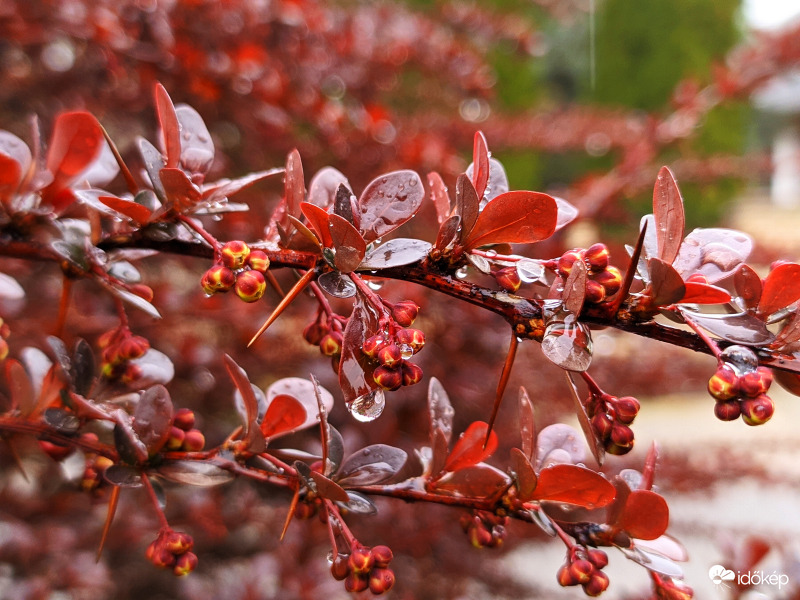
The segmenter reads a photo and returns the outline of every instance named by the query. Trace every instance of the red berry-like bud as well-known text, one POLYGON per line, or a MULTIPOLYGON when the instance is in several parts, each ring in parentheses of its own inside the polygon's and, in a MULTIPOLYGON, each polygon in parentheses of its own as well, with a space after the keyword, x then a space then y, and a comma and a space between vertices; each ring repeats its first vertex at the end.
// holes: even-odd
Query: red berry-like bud
POLYGON ((491 546, 493 540, 491 532, 481 523, 475 523, 473 522, 467 531, 469 540, 472 546, 478 549, 491 546))
POLYGON ((313 321, 305 327, 302 334, 304 339, 310 344, 314 346, 319 345, 322 339, 327 332, 327 328, 322 326, 319 322, 313 321))
POLYGON ((312 518, 317 512, 317 508, 316 505, 306 502, 299 502, 295 508, 294 513, 295 517, 303 520, 312 518))
POLYGON ((606 291, 602 284, 589 278, 586 282, 585 291, 586 289, 585 298, 586 302, 593 304, 598 304, 604 301, 606 296, 606 291))
POLYGON ((267 271, 270 265, 270 261, 266 253, 260 250, 254 250, 250 252, 247 261, 247 265, 252 269, 264 273, 267 271))
POLYGON ((164 546, 157 541, 153 550, 148 557, 152 564, 160 568, 171 568, 176 562, 176 556, 163 547, 164 546))
POLYGON ((494 272, 493 274, 499 286, 504 290, 512 293, 517 291, 521 284, 521 279, 517 270, 516 267, 504 267, 494 272))
POLYGON ((349 557, 347 555, 337 554, 333 560, 330 568, 332 576, 337 580, 342 581, 350 574, 350 567, 348 561, 349 557))
POLYGON ((610 254, 607 246, 602 243, 596 243, 585 250, 584 259, 591 272, 599 272, 603 271, 608 267, 610 254))
POLYGON ((185 408, 181 408, 176 410, 173 417, 173 425, 185 431, 191 430, 195 425, 195 414, 191 409, 185 408))
POLYGON ((609 577, 602 571, 597 570, 592 575, 589 582, 583 585, 584 592, 587 596, 596 597, 603 593, 609 587, 609 577))
POLYGON ((578 249, 574 249, 564 253, 558 260, 557 265, 557 271, 560 276, 565 279, 568 277, 575 262, 583 259, 583 250, 578 249))
POLYGON ((402 369, 402 374, 403 386, 410 386, 419 383, 422 379, 423 375, 423 371, 421 367, 413 363, 407 361, 403 361, 401 369, 402 369))
POLYGON ((135 284, 130 286, 129 290, 136 295, 140 297, 148 302, 152 302, 154 297, 154 293, 152 289, 148 286, 143 284, 135 284))
POLYGON ((170 531, 163 537, 163 547, 175 554, 178 555, 182 554, 190 550, 193 546, 193 537, 187 533, 175 531, 170 531))
POLYGON ((722 364, 718 366, 714 375, 709 379, 708 386, 709 393, 716 399, 720 401, 730 400, 738 397, 739 393, 740 377, 730 365, 722 364))
POLYGON ((398 365, 402 360, 400 347, 396 344, 387 344, 378 351, 377 356, 378 361, 384 365, 391 367, 398 365))
POLYGON ((621 423, 626 425, 633 422, 639 411, 640 407, 640 403, 635 397, 625 396, 617 399, 613 404, 617 420, 621 423))
POLYGON ((631 428, 623 424, 615 423, 612 428, 610 439, 615 444, 624 447, 632 448, 634 441, 634 434, 631 428))
POLYGON ((264 294, 266 290, 266 282, 263 274, 259 271, 251 270, 239 274, 236 278, 235 290, 240 299, 246 302, 254 302, 260 299, 264 294))
POLYGON ((590 549, 588 552, 588 560, 594 565, 596 569, 601 569, 605 567, 608 563, 608 558, 607 554, 603 551, 598 549, 590 549))
POLYGON ((41 449, 55 461, 59 462, 74 452, 74 448, 70 446, 66 446, 54 443, 47 440, 39 440, 38 442, 41 449))
POLYGON ((170 434, 164 447, 168 450, 172 450, 176 451, 180 449, 183 445, 186 433, 185 430, 176 426, 172 426, 170 430, 170 434))
POLYGON ((584 584, 589 582, 593 574, 596 570, 594 566, 590 561, 583 559, 579 559, 572 562, 569 566, 570 573, 577 582, 581 584, 584 584))
POLYGON ((425 343, 425 336, 423 332, 417 329, 406 328, 398 331, 396 335, 396 342, 400 345, 402 351, 402 346, 408 346, 415 355, 420 350, 421 350, 425 343))
POLYGON ((560 585, 564 587, 572 586, 580 584, 579 582, 573 574, 570 568, 570 565, 565 564, 560 567, 557 573, 557 580, 560 585))
POLYGON ((229 290, 236 284, 236 276, 230 269, 222 265, 215 265, 206 271, 201 280, 201 284, 205 293, 210 295, 219 292, 224 292, 229 290))
POLYGON ((387 566, 393 558, 393 552, 387 545, 377 545, 372 548, 372 552, 375 562, 375 567, 382 568, 387 566))
POLYGON ((8 344, 6 340, 2 337, 0 337, 0 361, 4 360, 8 357, 10 349, 8 344))
POLYGON ((614 425, 614 421, 609 415, 604 412, 598 412, 591 420, 591 425, 599 440, 608 440, 611 434, 614 425))
POLYGON ((401 367, 389 367, 385 365, 380 365, 373 371, 373 379, 376 384, 387 390, 395 390, 402 386, 403 380, 401 367))
POLYGON ((342 346, 343 338, 341 333, 336 331, 331 331, 322 338, 319 345, 320 351, 323 355, 330 356, 335 356, 340 354, 342 350, 342 346))
POLYGON ((205 447, 205 438, 202 432, 197 429, 192 429, 184 433, 185 435, 183 445, 183 450, 190 452, 200 451, 205 447))
POLYGON ((362 574, 350 573, 344 581, 345 589, 349 592, 362 592, 369 588, 369 580, 366 574, 362 574))
POLYGON ((352 572, 356 574, 368 573, 373 568, 375 560, 370 548, 361 546, 357 546, 353 548, 348 561, 349 566, 352 572))
POLYGON ((732 421, 738 419, 741 413, 741 409, 739 401, 735 399, 731 400, 719 401, 715 404, 714 411, 715 415, 719 420, 726 421, 732 421))
POLYGON ((770 420, 774 412, 774 403, 770 397, 765 394, 763 394, 755 398, 749 398, 740 402, 742 418, 747 425, 754 426, 763 424, 770 420))
POLYGON ((378 334, 379 335, 374 335, 366 339, 362 345, 362 350, 365 355, 371 358, 375 358, 380 350, 390 344, 383 336, 378 334))
POLYGON ((139 358, 145 354, 150 347, 149 341, 145 338, 141 336, 127 336, 119 345, 118 354, 120 359, 125 360, 130 360, 139 358))
POLYGON ((415 302, 408 300, 403 300, 395 304, 392 309, 392 317, 401 327, 408 327, 412 325, 418 314, 419 307, 415 302))
POLYGON ((235 270, 243 268, 251 253, 250 249, 245 242, 238 240, 227 242, 222 248, 220 252, 222 261, 225 266, 235 270))
POLYGON ((741 376, 739 380, 739 389, 741 393, 749 397, 754 398, 769 391, 773 378, 771 370, 766 367, 758 367, 757 370, 748 372, 741 376))
POLYGON ((606 297, 610 297, 617 293, 621 287, 622 281, 622 275, 618 268, 609 265, 605 270, 593 275, 592 279, 600 283, 605 289, 606 297))
POLYGON ((387 568, 374 568, 369 575, 369 588, 372 593, 376 595, 382 594, 390 590, 393 586, 395 582, 395 576, 392 570, 387 568))
POLYGON ((192 572, 196 567, 198 563, 198 558, 193 552, 187 552, 177 557, 177 559, 173 568, 173 573, 177 576, 185 576, 192 572))

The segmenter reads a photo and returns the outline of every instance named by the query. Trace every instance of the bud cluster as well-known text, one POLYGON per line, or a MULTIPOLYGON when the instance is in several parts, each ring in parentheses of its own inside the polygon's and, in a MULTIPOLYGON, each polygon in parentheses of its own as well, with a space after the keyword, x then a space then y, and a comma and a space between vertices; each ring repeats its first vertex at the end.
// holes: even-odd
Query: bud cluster
POLYGON ((334 578, 344 582, 346 590, 350 592, 361 592, 368 589, 375 595, 383 594, 391 589, 395 581, 395 574, 388 566, 394 556, 391 549, 383 544, 371 548, 354 543, 349 554, 338 553, 334 558, 331 567, 331 573, 334 578))
POLYGON ((141 368, 130 361, 140 358, 150 349, 149 341, 141 336, 133 335, 128 326, 122 325, 102 334, 98 340, 98 345, 102 352, 101 372, 105 378, 127 382, 136 381, 141 375, 141 368))
POLYGON ((500 546, 503 542, 507 533, 506 527, 508 520, 508 516, 500 516, 488 511, 477 510, 472 513, 465 514, 461 517, 460 522, 463 530, 468 536, 470 542, 475 548, 494 547, 500 546))
POLYGON ((198 562, 197 556, 191 552, 193 545, 193 539, 189 534, 168 529, 163 529, 156 539, 146 549, 146 558, 157 567, 171 569, 176 576, 186 575, 194 570, 198 562))
MULTIPOLYGON (((101 485, 104 480, 104 474, 107 469, 114 464, 112 460, 106 457, 94 454, 86 454, 84 472, 81 481, 81 488, 88 492, 99 494, 101 485)), ((97 434, 89 432, 81 435, 87 441, 98 442, 97 434)))
POLYGON ((772 417, 774 410, 774 403, 767 394, 773 378, 770 368, 758 366, 756 354, 745 346, 729 346, 722 354, 715 373, 708 381, 708 392, 717 400, 714 411, 718 419, 725 421, 732 421, 741 417, 746 424, 753 426, 765 423, 772 417))
POLYGON ((199 429, 195 428, 195 416, 193 411, 187 408, 181 408, 176 411, 173 417, 173 421, 167 441, 164 446, 165 450, 172 451, 197 452, 203 449, 205 445, 205 438, 203 433, 199 429))
POLYGON ((330 320, 324 323, 319 318, 305 326, 303 333, 303 337, 310 345, 317 346, 322 354, 331 358, 333 370, 337 374, 343 345, 343 334, 341 325, 338 321, 330 320))
POLYGON ((608 563, 608 557, 604 551, 594 548, 588 548, 584 546, 574 546, 568 551, 566 564, 562 565, 557 574, 557 580, 562 587, 581 585, 586 595, 594 597, 598 596, 608 588, 609 578, 602 570, 608 563))
POLYGON ((586 302, 593 304, 599 304, 618 292, 622 283, 622 275, 618 268, 609 265, 610 254, 607 246, 602 243, 596 243, 586 249, 575 248, 566 252, 556 261, 555 268, 559 276, 566 281, 576 261, 582 260, 587 267, 586 302))
POLYGON ((422 369, 417 365, 408 361, 410 357, 420 351, 425 343, 425 336, 423 332, 417 329, 396 326, 383 333, 372 336, 364 341, 362 348, 363 353, 377 365, 373 372, 374 382, 386 390, 396 390, 405 385, 413 385, 422 380, 422 369))
POLYGON ((268 270, 270 262, 266 254, 260 250, 251 250, 245 242, 238 240, 228 242, 222 246, 217 260, 213 266, 205 272, 201 279, 201 284, 206 294, 210 296, 219 292, 226 292, 234 288, 236 293, 244 302, 255 302, 262 297, 266 289, 266 281, 264 275, 268 270))
POLYGON ((7 357, 9 353, 9 346, 7 340, 10 334, 10 326, 6 323, 2 317, 0 317, 0 362, 4 361, 7 357))
POLYGON ((634 420, 640 409, 640 403, 636 398, 631 396, 617 397, 606 394, 593 395, 586 401, 586 410, 593 430, 598 439, 602 441, 606 452, 615 455, 622 455, 628 453, 634 445, 634 435, 632 430, 629 426, 634 420))

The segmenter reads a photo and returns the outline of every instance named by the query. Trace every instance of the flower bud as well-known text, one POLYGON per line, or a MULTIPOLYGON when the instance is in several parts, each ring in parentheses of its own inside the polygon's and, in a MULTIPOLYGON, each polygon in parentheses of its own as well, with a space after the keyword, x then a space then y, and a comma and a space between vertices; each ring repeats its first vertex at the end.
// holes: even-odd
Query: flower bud
POLYGON ((339 553, 333 560, 330 568, 333 578, 339 581, 345 580, 349 574, 350 576, 349 556, 339 553))
POLYGON ((120 342, 118 352, 119 358, 123 360, 132 360, 142 357, 150 347, 149 341, 145 338, 141 336, 128 336, 120 342))
POLYGON ((622 275, 618 268, 610 266, 603 271, 592 275, 592 279, 600 283, 605 289, 605 294, 607 298, 612 296, 620 290, 622 283, 622 275))
POLYGON ((492 543, 492 533, 480 522, 478 523, 473 523, 468 530, 468 534, 469 540, 473 547, 479 549, 485 547, 489 547, 492 543))
POLYGON ((154 297, 154 293, 152 289, 148 286, 143 284, 135 284, 130 286, 129 290, 136 295, 148 302, 152 302, 154 297))
POLYGON ((417 329, 406 328, 398 331, 396 335, 397 343, 402 346, 409 346, 415 355, 420 350, 421 350, 425 343, 425 336, 423 332, 417 329))
POLYGON ((362 345, 362 350, 365 355, 371 358, 377 357, 379 351, 386 346, 390 344, 382 335, 378 334, 366 339, 362 345))
POLYGON ((160 568, 169 568, 176 564, 176 556, 165 548, 157 541, 153 550, 148 556, 151 563, 160 568))
POLYGON ((226 242, 220 252, 221 258, 224 265, 234 270, 243 268, 251 252, 250 249, 245 242, 238 240, 226 242))
POLYGON ((392 570, 388 568, 374 568, 369 575, 369 588, 372 593, 376 595, 382 594, 390 590, 393 586, 395 582, 395 576, 392 570))
POLYGON ((369 588, 369 580, 366 574, 362 574, 350 573, 344 581, 345 589, 349 592, 362 592, 369 588))
POLYGON ((384 365, 380 365, 373 371, 373 378, 374 382, 383 388, 392 391, 398 389, 403 384, 402 369, 399 367, 389 367, 384 365))
POLYGON ((516 267, 504 267, 494 272, 493 275, 499 286, 506 291, 513 293, 517 291, 521 284, 521 279, 517 270, 516 267))
POLYGON ((579 582, 572 572, 569 565, 565 564, 560 567, 557 573, 557 580, 560 585, 564 587, 572 586, 580 584, 579 582))
POLYGON ((402 359, 400 347, 396 344, 388 344, 380 349, 377 354, 377 358, 380 363, 389 367, 398 366, 402 359))
POLYGON ((601 569, 605 567, 608 563, 608 558, 607 554, 603 551, 598 549, 589 549, 587 559, 594 565, 596 569, 601 569))
POLYGON ((247 261, 247 265, 252 269, 264 273, 269 269, 270 261, 266 253, 260 250, 254 250, 250 252, 247 261))
POLYGON ((318 321, 314 321, 305 326, 302 334, 304 339, 313 346, 318 346, 327 331, 327 328, 322 326, 318 321))
POLYGON ((361 546, 355 546, 352 549, 348 562, 351 571, 356 574, 368 573, 373 568, 375 560, 370 548, 361 546))
POLYGON ((588 596, 595 597, 603 593, 609 587, 609 577, 603 571, 597 570, 591 575, 589 582, 583 584, 584 593, 588 596))
POLYGON ((372 548, 372 552, 375 562, 375 567, 382 568, 387 566, 393 558, 393 552, 387 545, 377 545, 372 548))
POLYGON ((738 419, 741 413, 741 408, 738 400, 732 399, 733 400, 719 401, 715 404, 714 411, 715 415, 719 420, 726 421, 732 421, 738 419))
POLYGON ((604 412, 600 412, 591 417, 591 423, 592 427, 599 440, 608 440, 611 434, 614 423, 613 419, 609 415, 604 412))
POLYGON ((239 274, 236 278, 235 290, 240 299, 246 302, 254 302, 260 299, 264 294, 266 290, 266 284, 264 276, 260 271, 250 270, 239 274))
POLYGON ((606 291, 602 284, 592 279, 587 279, 585 290, 585 301, 591 304, 598 304, 604 301, 606 296, 606 291))
POLYGON ((568 567, 572 576, 578 583, 583 584, 588 583, 595 571, 595 567, 590 561, 583 559, 579 559, 572 562, 568 567))
POLYGON ((395 304, 392 309, 392 317, 401 327, 408 327, 412 325, 418 314, 419 306, 414 302, 410 300, 403 300, 395 304))
POLYGON ((181 408, 176 410, 173 417, 173 425, 185 431, 191 430, 195 424, 195 414, 191 409, 185 408, 181 408))
POLYGON ((747 425, 754 426, 763 424, 770 420, 774 412, 774 403, 770 397, 765 394, 762 394, 755 398, 749 398, 740 402, 741 411, 743 420, 747 425))
POLYGON ((422 379, 423 375, 423 371, 421 367, 413 363, 404 360, 401 367, 402 371, 403 386, 410 386, 419 383, 422 379))
POLYGON ((742 375, 739 380, 739 389, 741 393, 751 398, 754 398, 767 392, 771 385, 773 378, 772 372, 769 368, 761 366, 754 371, 748 372, 742 375))
POLYGON ((579 249, 574 249, 564 253, 558 260, 557 265, 557 271, 560 276, 565 279, 568 277, 575 262, 583 259, 583 251, 579 249))
POLYGON ((186 552, 178 556, 173 569, 173 573, 177 576, 184 576, 189 574, 195 569, 198 563, 198 558, 193 552, 186 552))
POLYGON ((169 435, 165 444, 165 448, 168 450, 176 451, 182 448, 186 433, 183 429, 176 426, 172 426, 169 435))
POLYGON ((183 445, 183 450, 189 452, 194 452, 202 450, 205 445, 205 438, 202 432, 197 429, 191 429, 185 433, 183 445))
POLYGON ((617 420, 623 424, 629 424, 633 422, 639 411, 640 407, 640 403, 635 397, 625 396, 617 399, 613 404, 617 420))
POLYGON ((719 401, 731 400, 739 396, 739 392, 740 378, 734 369, 729 365, 724 363, 719 365, 715 373, 708 381, 708 390, 711 395, 719 401))
POLYGON ((322 354, 328 356, 335 356, 340 354, 342 350, 343 337, 341 333, 336 331, 331 331, 321 339, 319 347, 322 354))
POLYGON ((38 440, 39 445, 42 450, 55 461, 58 462, 69 456, 74 451, 74 447, 61 445, 45 440, 38 440))
POLYGON ((7 342, 4 338, 0 337, 0 361, 4 360, 8 357, 9 353, 9 346, 7 342))
POLYGON ((205 293, 210 295, 219 292, 224 292, 229 290, 236 284, 236 276, 230 269, 222 265, 215 265, 208 269, 201 279, 201 284, 205 293))
POLYGON ((609 257, 610 255, 608 247, 602 243, 596 243, 585 250, 584 259, 591 272, 600 272, 605 270, 609 264, 609 257))
POLYGON ((193 537, 186 532, 170 531, 163 537, 163 546, 172 553, 179 555, 189 551, 193 546, 193 537))
POLYGON ((612 428, 610 438, 613 443, 623 447, 632 447, 634 442, 634 434, 631 428, 623 424, 615 423, 612 428))

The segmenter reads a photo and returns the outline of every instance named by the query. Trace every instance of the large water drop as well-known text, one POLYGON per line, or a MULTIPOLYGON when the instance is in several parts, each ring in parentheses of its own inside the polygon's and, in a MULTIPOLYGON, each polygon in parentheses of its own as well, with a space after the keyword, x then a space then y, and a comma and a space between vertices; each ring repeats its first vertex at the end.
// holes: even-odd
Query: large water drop
POLYGON ((381 415, 385 406, 385 395, 383 389, 376 389, 356 398, 353 402, 347 405, 348 410, 355 419, 362 422, 371 422, 381 415))

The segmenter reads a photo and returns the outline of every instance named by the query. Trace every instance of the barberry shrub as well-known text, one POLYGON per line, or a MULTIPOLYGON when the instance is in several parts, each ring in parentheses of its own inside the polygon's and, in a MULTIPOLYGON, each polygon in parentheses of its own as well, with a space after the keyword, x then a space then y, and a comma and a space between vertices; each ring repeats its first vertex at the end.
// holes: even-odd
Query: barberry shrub
MULTIPOLYGON (((593 329, 606 326, 713 356, 719 365, 707 384, 716 417, 759 426, 776 410, 768 394, 773 379, 798 392, 800 264, 777 262, 763 279, 747 262, 753 242, 739 231, 714 228, 684 232, 683 199, 670 169, 662 168, 653 188, 653 213, 644 217, 627 255, 613 256, 601 242, 542 257, 536 247, 577 217, 573 205, 544 193, 511 189, 501 162, 490 155, 484 134, 475 133, 472 162, 449 191, 440 174, 401 170, 380 174, 360 191, 351 188, 344 174, 328 166, 307 179, 298 151, 289 152, 285 165, 234 179, 206 180, 216 149, 201 117, 188 105, 175 105, 160 84, 154 98, 159 128, 156 144, 139 138, 141 175, 130 169, 99 122, 89 112, 64 112, 54 120, 46 150, 35 125, 30 146, 9 132, 0 132, 0 254, 5 257, 0 290, 4 311, 0 332, 3 383, 0 430, 6 453, 27 474, 31 439, 76 489, 108 507, 97 545, 113 544, 119 503, 129 496, 147 504, 155 520, 141 547, 147 561, 180 577, 200 569, 193 535, 173 528, 171 520, 213 539, 215 515, 201 508, 202 519, 171 512, 169 500, 188 488, 251 485, 265 502, 280 506, 283 521, 272 537, 283 540, 299 520, 315 517, 330 546, 329 573, 350 592, 387 593, 404 576, 387 539, 362 542, 350 526, 405 500, 416 512, 439 504, 464 531, 466 545, 490 549, 503 545, 515 523, 538 529, 565 546, 565 562, 551 567, 557 582, 596 597, 615 584, 603 570, 613 549, 648 571, 657 598, 692 598, 677 561, 686 557, 679 543, 668 536, 669 509, 655 487, 659 454, 654 443, 637 470, 604 468, 632 449, 639 399, 605 391, 591 375, 593 329), (490 385, 483 387, 482 418, 464 423, 440 380, 424 373, 442 357, 422 357, 447 329, 426 333, 425 309, 413 295, 418 286, 497 315, 509 325, 507 352, 490 385), (537 429, 535 408, 548 400, 535 390, 506 391, 520 344, 538 343, 546 359, 562 370, 582 431, 558 423, 537 429), (258 240, 227 239, 226 219, 249 208, 229 198, 254 183, 283 180, 282 194, 258 240), (200 360, 197 340, 170 341, 171 318, 182 328, 206 311, 215 313, 217 327, 198 335, 240 334, 236 358, 224 352, 200 360), (362 442, 352 422, 378 427, 402 410, 428 435, 417 447, 362 442), (289 356, 297 339, 316 347, 333 367, 332 375, 313 360, 303 373, 272 373, 296 366, 248 359, 277 335, 277 356, 289 356), (62 273, 61 302, 31 333, 24 312, 50 291, 53 270, 62 273), (203 415, 192 409, 193 394, 205 385, 219 395, 214 412, 203 415), (517 399, 515 426, 496 430, 498 411, 507 395, 517 399), (415 236, 414 222, 436 219, 431 237, 415 236), (303 325, 281 331, 276 321, 302 312, 303 325), (158 261, 151 283, 134 264, 158 261), (189 279, 170 257, 191 257, 189 279), (104 190, 120 174, 128 193, 104 190), (174 298, 184 283, 192 301, 187 305, 174 298), (218 385, 208 365, 226 375, 218 385), (328 418, 338 408, 339 428, 328 418)), ((224 508, 216 510, 218 522, 235 521, 224 508)), ((244 532, 231 545, 252 544, 244 532)), ((474 326, 446 320, 447 328, 474 326)))

